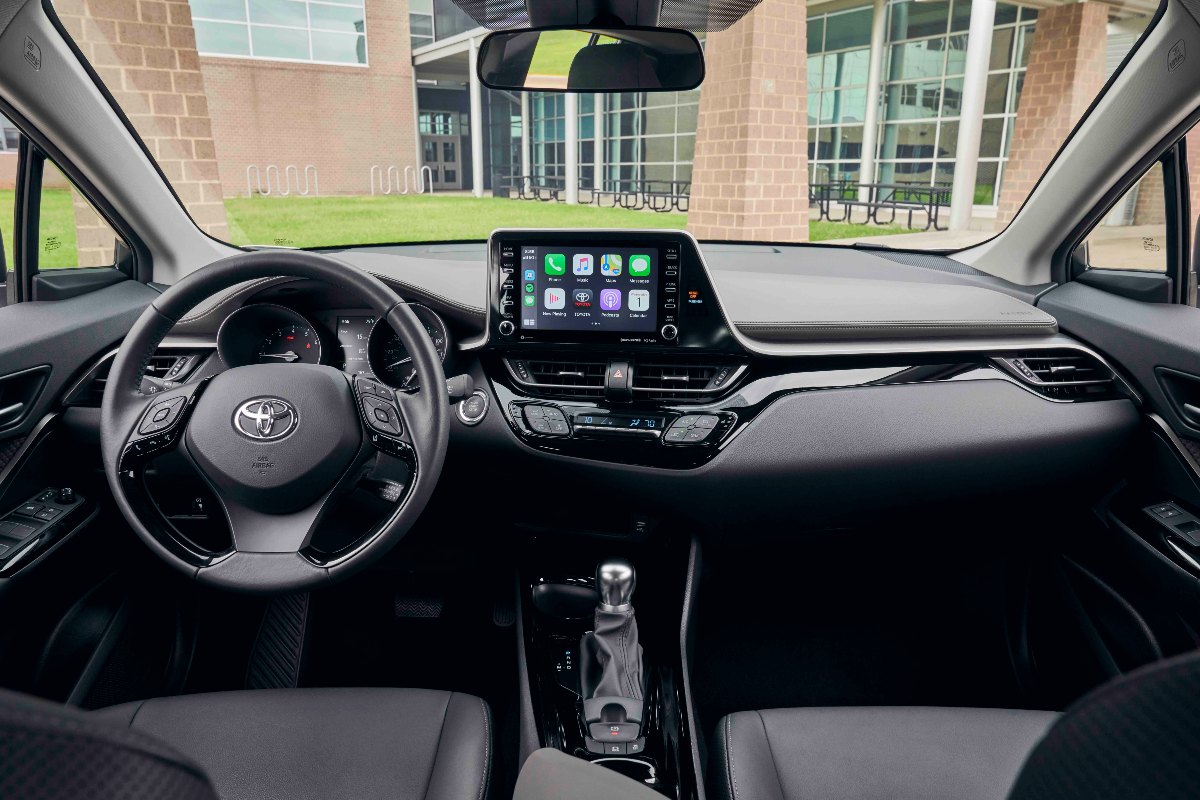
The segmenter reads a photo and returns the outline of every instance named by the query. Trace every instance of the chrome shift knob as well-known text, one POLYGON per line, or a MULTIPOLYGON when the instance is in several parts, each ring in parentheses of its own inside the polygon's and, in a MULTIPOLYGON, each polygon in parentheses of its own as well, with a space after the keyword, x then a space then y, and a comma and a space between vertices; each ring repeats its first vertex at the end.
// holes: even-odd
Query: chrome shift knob
POLYGON ((608 612, 621 612, 629 610, 632 606, 631 602, 636 583, 636 573, 631 564, 623 559, 614 559, 603 562, 597 567, 596 584, 599 595, 599 609, 608 612))

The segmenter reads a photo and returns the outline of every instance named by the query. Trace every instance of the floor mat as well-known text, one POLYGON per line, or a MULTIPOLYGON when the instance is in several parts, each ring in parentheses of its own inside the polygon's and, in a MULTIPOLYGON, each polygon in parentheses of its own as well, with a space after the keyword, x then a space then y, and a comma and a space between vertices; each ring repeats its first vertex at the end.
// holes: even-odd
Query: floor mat
POLYGON ((724 714, 739 710, 802 706, 882 705, 1021 706, 1021 700, 1005 644, 1003 605, 1003 572, 999 561, 966 557, 962 551, 931 540, 914 549, 910 537, 884 537, 845 532, 805 539, 802 546, 779 542, 706 555, 706 568, 700 591, 693 688, 702 729, 707 736, 724 714))

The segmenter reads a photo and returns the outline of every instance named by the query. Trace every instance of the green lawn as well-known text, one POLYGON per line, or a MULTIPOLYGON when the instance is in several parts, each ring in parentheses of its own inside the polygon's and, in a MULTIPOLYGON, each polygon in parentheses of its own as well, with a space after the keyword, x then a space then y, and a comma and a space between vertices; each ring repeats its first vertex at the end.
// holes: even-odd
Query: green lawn
POLYGON ((678 228, 686 226, 686 215, 656 213, 546 202, 440 195, 411 195, 407 196, 331 196, 311 198, 232 198, 226 200, 232 241, 236 244, 275 244, 299 247, 313 247, 353 243, 375 243, 485 239, 497 227, 601 227, 678 228))
MULTIPOLYGON (((39 254, 40 268, 47 269, 77 266, 76 236, 73 206, 70 189, 47 189, 43 190, 40 217, 41 240, 39 254)), ((13 257, 12 244, 15 194, 14 190, 0 190, 0 234, 3 238, 5 265, 11 265, 13 257)))
POLYGON ((562 30, 541 33, 530 64, 529 74, 567 77, 574 58, 578 51, 587 45, 590 36, 588 32, 573 30, 562 30))
MULTIPOLYGON (((486 239, 493 229, 503 227, 586 228, 686 228, 687 215, 504 199, 438 195, 412 195, 395 197, 371 196, 347 197, 233 198, 226 200, 231 238, 233 244, 272 244, 299 247, 315 247, 351 244, 486 239)), ((72 195, 68 189, 46 189, 43 194, 39 259, 43 269, 78 266, 72 195)), ((904 228, 813 221, 810 225, 810 241, 902 233, 904 228)), ((13 190, 0 190, 0 226, 7 265, 12 263, 13 190)))

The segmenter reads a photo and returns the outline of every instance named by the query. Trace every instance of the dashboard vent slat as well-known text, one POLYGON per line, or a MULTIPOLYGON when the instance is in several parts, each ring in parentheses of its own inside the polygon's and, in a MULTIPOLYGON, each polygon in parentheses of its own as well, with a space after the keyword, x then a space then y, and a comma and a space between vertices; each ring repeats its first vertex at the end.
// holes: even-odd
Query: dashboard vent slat
POLYGON ((1119 395, 1115 377, 1111 370, 1094 356, 1077 351, 1048 351, 999 360, 1010 373, 1038 393, 1050 398, 1060 400, 1077 400, 1108 399, 1119 395))
POLYGON ((537 395, 569 399, 597 399, 603 397, 607 360, 593 358, 577 358, 565 355, 557 355, 548 358, 508 359, 507 364, 514 377, 537 395))
POLYGON ((704 403, 722 395, 737 383, 746 367, 732 362, 704 362, 656 358, 635 361, 632 388, 636 400, 681 403, 704 403))

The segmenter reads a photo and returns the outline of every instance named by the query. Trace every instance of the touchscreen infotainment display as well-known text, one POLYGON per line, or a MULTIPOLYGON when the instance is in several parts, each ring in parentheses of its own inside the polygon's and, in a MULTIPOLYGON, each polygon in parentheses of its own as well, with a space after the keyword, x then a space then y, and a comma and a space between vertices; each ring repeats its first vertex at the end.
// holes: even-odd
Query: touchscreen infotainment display
POLYGON ((526 246, 521 246, 520 265, 515 283, 521 330, 529 331, 587 331, 615 333, 649 333, 658 331, 660 252, 654 247, 570 246, 526 246))

